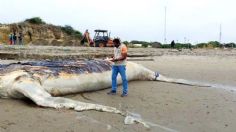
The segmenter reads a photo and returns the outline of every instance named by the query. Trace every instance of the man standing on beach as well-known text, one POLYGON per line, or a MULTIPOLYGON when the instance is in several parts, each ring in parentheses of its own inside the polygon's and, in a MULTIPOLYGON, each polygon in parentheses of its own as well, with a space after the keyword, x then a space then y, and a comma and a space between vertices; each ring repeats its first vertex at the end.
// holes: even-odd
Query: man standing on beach
POLYGON ((114 46, 114 55, 112 59, 110 60, 114 62, 114 63, 112 67, 112 88, 110 92, 108 92, 109 95, 113 95, 116 94, 117 84, 117 77, 118 73, 120 73, 122 80, 123 90, 123 94, 122 92, 121 97, 124 97, 128 95, 128 83, 126 75, 126 64, 127 52, 127 48, 125 44, 121 44, 120 39, 117 38, 113 40, 114 46))
POLYGON ((175 42, 176 41, 172 40, 171 44, 171 48, 172 50, 175 46, 175 42))

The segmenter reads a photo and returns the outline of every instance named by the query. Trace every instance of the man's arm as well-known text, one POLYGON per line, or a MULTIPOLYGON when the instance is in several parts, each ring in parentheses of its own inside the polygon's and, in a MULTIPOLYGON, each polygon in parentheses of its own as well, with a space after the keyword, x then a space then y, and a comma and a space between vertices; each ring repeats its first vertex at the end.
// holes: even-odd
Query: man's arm
POLYGON ((116 61, 121 61, 126 59, 127 57, 127 52, 121 54, 122 56, 116 59, 111 60, 115 62, 116 61))

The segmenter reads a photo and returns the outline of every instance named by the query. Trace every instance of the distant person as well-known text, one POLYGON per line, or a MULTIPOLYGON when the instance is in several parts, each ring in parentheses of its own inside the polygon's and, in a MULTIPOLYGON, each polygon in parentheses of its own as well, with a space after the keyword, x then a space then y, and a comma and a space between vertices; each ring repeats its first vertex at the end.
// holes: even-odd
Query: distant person
POLYGON ((116 94, 117 86, 117 77, 118 73, 120 73, 122 81, 123 89, 123 94, 122 92, 121 97, 124 97, 128 95, 128 83, 126 75, 126 64, 127 52, 127 48, 125 44, 121 44, 120 39, 117 38, 113 40, 114 46, 114 57, 110 60, 114 62, 114 63, 112 67, 112 87, 111 91, 106 94, 112 95, 116 94))
POLYGON ((17 41, 16 31, 15 33, 14 31, 13 36, 13 44, 15 45, 17 41))
POLYGON ((83 37, 81 41, 81 43, 83 46, 86 41, 88 44, 88 46, 93 46, 94 44, 94 43, 90 37, 90 34, 87 28, 85 32, 83 35, 83 37))
POLYGON ((9 44, 12 45, 13 43, 13 34, 11 34, 13 33, 9 34, 9 44))
POLYGON ((24 33, 20 32, 18 38, 19 45, 22 45, 23 43, 23 34, 24 33))
POLYGON ((87 36, 89 33, 87 28, 84 34, 84 36, 87 36))
POLYGON ((175 47, 175 43, 174 39, 171 43, 171 48, 174 48, 175 47))
POLYGON ((88 37, 89 39, 89 33, 87 28, 83 35, 81 42, 81 43, 83 46, 85 42, 88 42, 89 44, 88 40, 89 42, 88 37))

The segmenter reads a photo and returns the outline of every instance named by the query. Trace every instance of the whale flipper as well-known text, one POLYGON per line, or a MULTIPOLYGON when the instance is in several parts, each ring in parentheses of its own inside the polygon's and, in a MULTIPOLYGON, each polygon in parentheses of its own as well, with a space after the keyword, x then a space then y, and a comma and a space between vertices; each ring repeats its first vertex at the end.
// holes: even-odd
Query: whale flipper
POLYGON ((23 80, 15 82, 13 85, 14 90, 22 94, 26 97, 30 99, 38 105, 41 106, 45 107, 60 108, 64 108, 73 109, 77 111, 92 110, 94 110, 108 112, 124 115, 125 114, 114 107, 107 106, 96 104, 82 102, 69 99, 62 97, 54 97, 50 95, 47 91, 45 91, 39 83, 30 78, 24 78, 23 80))
POLYGON ((143 124, 144 126, 149 128, 150 126, 148 125, 149 123, 141 119, 137 119, 131 115, 125 112, 123 112, 114 107, 107 106, 96 104, 91 103, 87 103, 61 97, 55 97, 51 96, 48 92, 43 89, 39 82, 32 80, 34 79, 28 78, 24 78, 23 80, 15 82, 13 85, 13 89, 17 92, 21 94, 30 99, 38 105, 40 106, 47 107, 55 108, 57 109, 62 108, 73 109, 76 111, 94 110, 104 112, 108 112, 118 114, 124 117, 125 117, 124 123, 127 124, 132 124, 136 122, 139 123, 143 124), (129 120, 131 119, 132 121, 129 120))

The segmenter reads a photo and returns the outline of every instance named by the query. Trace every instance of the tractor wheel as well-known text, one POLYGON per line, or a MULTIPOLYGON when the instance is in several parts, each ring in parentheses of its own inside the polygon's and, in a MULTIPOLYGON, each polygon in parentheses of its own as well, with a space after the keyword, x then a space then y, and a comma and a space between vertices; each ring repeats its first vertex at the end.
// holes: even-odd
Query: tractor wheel
POLYGON ((105 44, 101 42, 99 43, 99 47, 105 47, 105 44))

